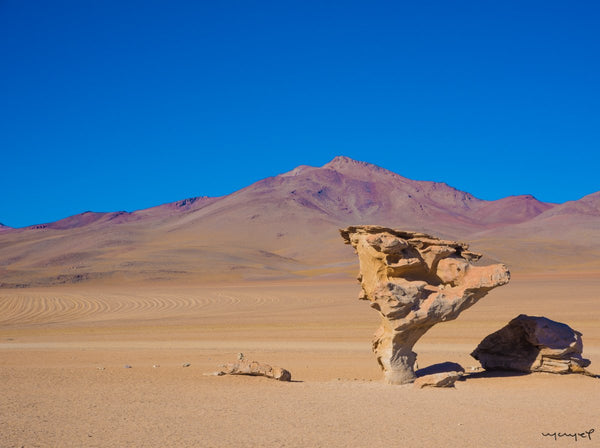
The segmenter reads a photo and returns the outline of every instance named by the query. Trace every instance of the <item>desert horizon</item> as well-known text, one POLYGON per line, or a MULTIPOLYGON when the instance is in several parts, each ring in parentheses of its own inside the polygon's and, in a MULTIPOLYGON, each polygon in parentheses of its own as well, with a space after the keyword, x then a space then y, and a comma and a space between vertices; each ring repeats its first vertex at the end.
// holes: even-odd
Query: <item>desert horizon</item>
POLYGON ((339 243, 339 229, 349 225, 374 224, 425 232, 453 240, 468 242, 473 250, 485 253, 484 262, 503 261, 512 270, 527 272, 600 271, 600 228, 597 224, 600 214, 600 192, 560 204, 543 203, 528 195, 508 197, 494 201, 484 201, 442 183, 410 180, 378 166, 339 156, 322 167, 301 166, 289 172, 267 178, 220 198, 188 199, 133 212, 84 213, 50 223, 17 229, 5 229, 0 235, 0 287, 8 288, 99 281, 123 283, 140 281, 213 282, 308 279, 324 277, 350 278, 356 269, 352 253, 339 243))

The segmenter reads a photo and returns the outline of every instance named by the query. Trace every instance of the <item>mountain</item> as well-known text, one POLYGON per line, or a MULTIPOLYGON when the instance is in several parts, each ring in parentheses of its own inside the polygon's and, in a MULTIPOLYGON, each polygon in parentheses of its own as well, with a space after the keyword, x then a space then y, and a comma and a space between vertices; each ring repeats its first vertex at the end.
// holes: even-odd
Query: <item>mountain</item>
POLYGON ((555 204, 545 203, 538 200, 530 195, 523 195, 519 196, 511 196, 495 201, 491 201, 481 205, 470 218, 483 225, 496 227, 528 221, 543 213, 548 210, 555 208, 555 204))
MULTIPOLYGON (((377 224, 426 232, 445 237, 473 242, 473 248, 522 270, 540 270, 563 268, 566 253, 573 253, 571 247, 589 244, 584 253, 585 263, 594 268, 600 250, 597 246, 600 217, 598 193, 572 202, 558 205, 541 202, 531 196, 513 196, 494 201, 485 201, 442 183, 411 180, 377 166, 345 157, 338 157, 321 167, 300 166, 289 172, 262 180, 229 195, 216 198, 198 197, 133 212, 83 213, 54 222, 0 233, 0 284, 6 287, 41 285, 98 280, 109 282, 145 281, 190 282, 227 282, 244 280, 310 278, 326 275, 347 275, 356 270, 353 254, 341 240, 337 229, 354 224, 377 224), (560 227, 570 225, 568 232, 560 227)), ((579 260, 571 266, 582 266, 579 260)))
POLYGON ((529 219, 518 223, 480 232, 470 240, 483 250, 498 259, 512 259, 514 265, 523 268, 534 266, 562 267, 570 270, 593 271, 599 267, 600 243, 600 191, 576 200, 557 205, 529 219), (520 248, 521 255, 519 259, 515 258, 514 253, 520 248))

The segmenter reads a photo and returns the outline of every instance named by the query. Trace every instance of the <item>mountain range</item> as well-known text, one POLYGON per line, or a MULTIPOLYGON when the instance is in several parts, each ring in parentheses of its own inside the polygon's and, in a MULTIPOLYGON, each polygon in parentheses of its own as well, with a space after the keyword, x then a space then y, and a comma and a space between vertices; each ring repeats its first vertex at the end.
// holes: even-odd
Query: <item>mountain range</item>
POLYGON ((515 272, 595 271, 600 269, 600 192, 562 204, 544 203, 530 195, 512 196, 494 201, 482 200, 443 183, 411 180, 378 166, 340 156, 321 167, 300 166, 289 172, 264 179, 229 195, 221 197, 196 197, 132 212, 87 212, 54 222, 15 229, 0 225, 0 287, 40 286, 88 281, 119 282, 153 281, 168 282, 233 282, 249 280, 282 280, 346 276, 357 271, 356 261, 351 249, 343 244, 337 229, 350 225, 376 224, 424 232, 469 243, 472 249, 485 253, 484 261, 503 261, 515 272))

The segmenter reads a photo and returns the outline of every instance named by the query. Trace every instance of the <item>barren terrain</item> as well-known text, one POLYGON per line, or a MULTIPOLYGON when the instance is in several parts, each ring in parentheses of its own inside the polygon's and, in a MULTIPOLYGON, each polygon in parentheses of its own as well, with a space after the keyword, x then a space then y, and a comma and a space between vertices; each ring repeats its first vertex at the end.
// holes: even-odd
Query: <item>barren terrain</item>
POLYGON ((356 260, 351 251, 341 243, 338 229, 350 225, 373 224, 426 232, 440 237, 471 243, 473 250, 482 252, 488 261, 500 261, 521 272, 600 271, 600 192, 562 204, 542 203, 530 195, 512 196, 494 201, 485 201, 441 183, 411 180, 377 166, 343 157, 338 157, 322 167, 301 166, 287 173, 264 179, 229 195, 218 198, 198 197, 131 212, 87 212, 57 221, 18 229, 4 228, 0 231, 0 288, 60 285, 93 281, 117 283, 161 282, 186 283, 304 280, 319 278, 345 278, 356 273, 356 260))
MULTIPOLYGON (((379 319, 376 312, 357 299, 358 283, 346 279, 315 282, 246 283, 233 285, 127 285, 83 285, 36 289, 4 289, 0 293, 0 447, 43 446, 201 446, 205 447, 238 446, 441 446, 562 446, 574 444, 573 438, 555 440, 541 432, 581 432, 596 429, 589 440, 578 440, 588 446, 600 446, 600 380, 579 375, 559 376, 547 374, 516 375, 473 373, 453 389, 416 390, 411 386, 384 385, 369 344, 379 319), (234 359, 240 351, 248 358, 285 367, 292 372, 294 383, 283 383, 256 377, 216 377, 203 375, 234 359)), ((493 292, 455 321, 435 326, 415 347, 420 368, 446 361, 460 362, 467 370, 478 363, 468 355, 481 339, 521 313, 542 315, 567 323, 584 334, 584 355, 592 360, 592 371, 600 364, 600 310, 597 305, 600 282, 599 275, 527 275, 515 273, 510 284, 493 292)))

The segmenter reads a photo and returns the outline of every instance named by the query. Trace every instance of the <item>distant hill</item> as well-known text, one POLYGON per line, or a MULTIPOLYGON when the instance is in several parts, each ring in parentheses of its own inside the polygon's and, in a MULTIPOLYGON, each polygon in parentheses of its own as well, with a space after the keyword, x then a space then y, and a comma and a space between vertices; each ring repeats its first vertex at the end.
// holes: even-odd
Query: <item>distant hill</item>
POLYGON ((113 282, 157 281, 178 282, 232 282, 246 280, 298 279, 348 275, 358 269, 352 250, 342 242, 337 229, 353 224, 377 224, 425 232, 473 243, 471 249, 484 251, 488 258, 506 262, 513 270, 528 271, 600 269, 600 192, 563 204, 544 203, 529 195, 508 197, 495 201, 485 201, 442 183, 411 180, 380 167, 345 157, 337 157, 322 167, 300 166, 287 173, 264 179, 229 195, 216 198, 201 197, 188 199, 134 212, 84 213, 53 222, 20 229, 0 227, 0 285, 7 287, 57 284, 99 280, 113 282))

